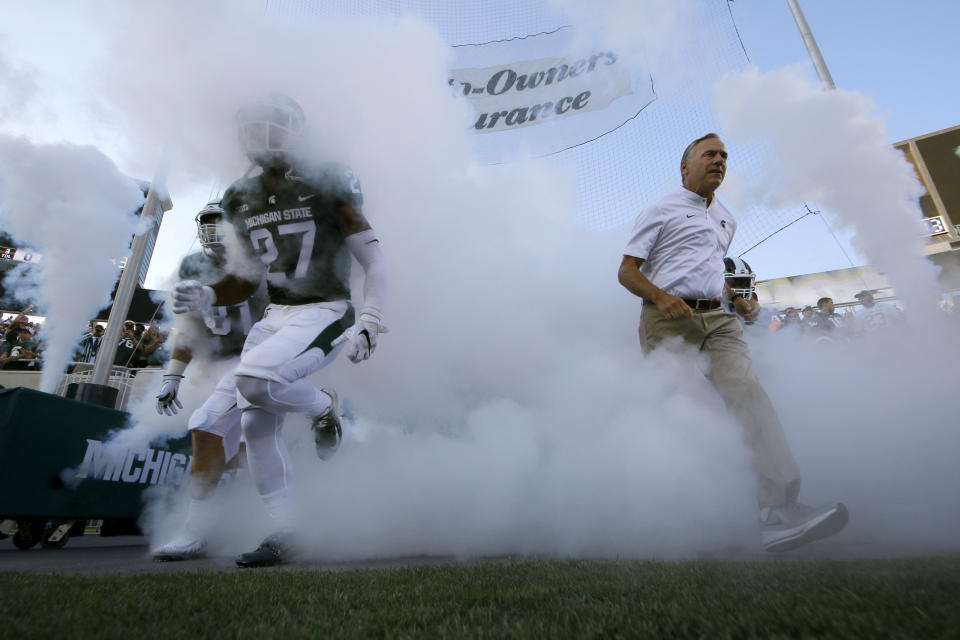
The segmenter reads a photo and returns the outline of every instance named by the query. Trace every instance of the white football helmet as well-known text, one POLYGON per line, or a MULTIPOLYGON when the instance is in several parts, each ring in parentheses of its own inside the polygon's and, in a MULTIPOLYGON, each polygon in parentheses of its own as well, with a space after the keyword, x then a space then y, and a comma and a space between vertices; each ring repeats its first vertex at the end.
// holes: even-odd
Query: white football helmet
POLYGON ((291 155, 295 154, 305 130, 306 121, 303 109, 292 99, 280 93, 272 93, 261 99, 250 103, 238 110, 236 117, 241 147, 252 163, 267 168, 279 164, 289 164, 291 155))
POLYGON ((752 299, 755 289, 755 275, 750 266, 747 262, 739 258, 726 257, 724 260, 724 276, 727 286, 731 289, 733 293, 741 295, 748 299, 752 299))
POLYGON ((195 218, 198 230, 198 238, 205 254, 212 256, 221 256, 225 253, 224 238, 224 212, 220 205, 220 201, 211 201, 204 206, 195 218))

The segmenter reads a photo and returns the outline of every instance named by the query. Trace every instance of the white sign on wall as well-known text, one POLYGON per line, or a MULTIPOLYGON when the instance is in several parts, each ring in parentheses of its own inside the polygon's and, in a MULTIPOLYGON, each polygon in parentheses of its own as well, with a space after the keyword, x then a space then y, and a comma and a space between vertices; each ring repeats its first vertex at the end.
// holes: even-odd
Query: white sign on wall
POLYGON ((925 229, 928 236, 940 235, 950 233, 945 223, 942 216, 938 215, 939 216, 928 217, 923 219, 925 225, 925 229))

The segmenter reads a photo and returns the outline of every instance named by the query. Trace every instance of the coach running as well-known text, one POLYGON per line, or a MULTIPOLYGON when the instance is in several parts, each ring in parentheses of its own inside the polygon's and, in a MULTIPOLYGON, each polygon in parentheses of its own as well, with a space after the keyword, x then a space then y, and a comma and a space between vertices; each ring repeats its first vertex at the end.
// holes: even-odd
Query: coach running
POLYGON ((745 428, 745 440, 753 454, 753 468, 757 476, 762 542, 767 551, 787 551, 841 531, 849 516, 843 503, 814 508, 796 502, 801 482, 799 471, 774 408, 755 375, 738 315, 752 323, 760 310, 758 301, 732 292, 725 283, 723 261, 738 226, 734 216, 713 195, 725 177, 728 154, 718 135, 711 133, 691 142, 681 158, 682 187, 649 203, 637 217, 619 269, 619 283, 643 300, 639 333, 642 350, 648 354, 667 338, 679 338, 703 352, 709 359, 708 379, 722 396, 729 410, 745 428))

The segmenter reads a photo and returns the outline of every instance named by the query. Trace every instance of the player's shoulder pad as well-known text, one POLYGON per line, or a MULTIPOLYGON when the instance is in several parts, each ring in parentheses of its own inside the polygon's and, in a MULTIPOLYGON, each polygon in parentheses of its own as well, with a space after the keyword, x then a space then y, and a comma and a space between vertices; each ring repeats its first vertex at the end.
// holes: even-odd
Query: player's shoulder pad
POLYGON ((297 167, 295 178, 301 180, 316 189, 326 192, 330 192, 356 205, 362 204, 362 193, 359 179, 351 168, 343 163, 333 162, 323 162, 314 164, 304 168, 297 167))
POLYGON ((262 189, 259 174, 254 176, 241 178, 233 182, 225 191, 221 199, 221 206, 229 219, 232 214, 237 213, 238 207, 244 203, 246 194, 262 189))

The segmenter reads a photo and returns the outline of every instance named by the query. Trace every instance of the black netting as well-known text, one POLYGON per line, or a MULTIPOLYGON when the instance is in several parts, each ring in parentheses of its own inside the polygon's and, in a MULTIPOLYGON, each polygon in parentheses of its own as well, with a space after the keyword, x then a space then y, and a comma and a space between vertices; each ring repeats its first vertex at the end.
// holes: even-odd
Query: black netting
MULTIPOLYGON (((743 69, 749 63, 725 0, 702 0, 688 30, 697 34, 697 46, 692 48, 691 59, 680 61, 667 77, 652 79, 659 98, 634 119, 596 140, 546 158, 542 161, 576 164, 578 211, 583 225, 597 230, 629 226, 645 202, 679 185, 679 157, 689 141, 711 130, 723 135, 711 105, 711 90, 724 73, 743 69)), ((571 21, 544 1, 514 0, 508 3, 479 0, 266 0, 266 11, 292 17, 347 15, 372 16, 419 16, 434 25, 449 45, 478 43, 511 38, 553 30, 571 21)), ((760 206, 733 211, 741 224, 729 254, 740 254, 806 213, 799 203, 794 207, 775 212, 760 206)), ((759 167, 761 155, 756 149, 728 146, 733 167, 749 174, 759 167)))

